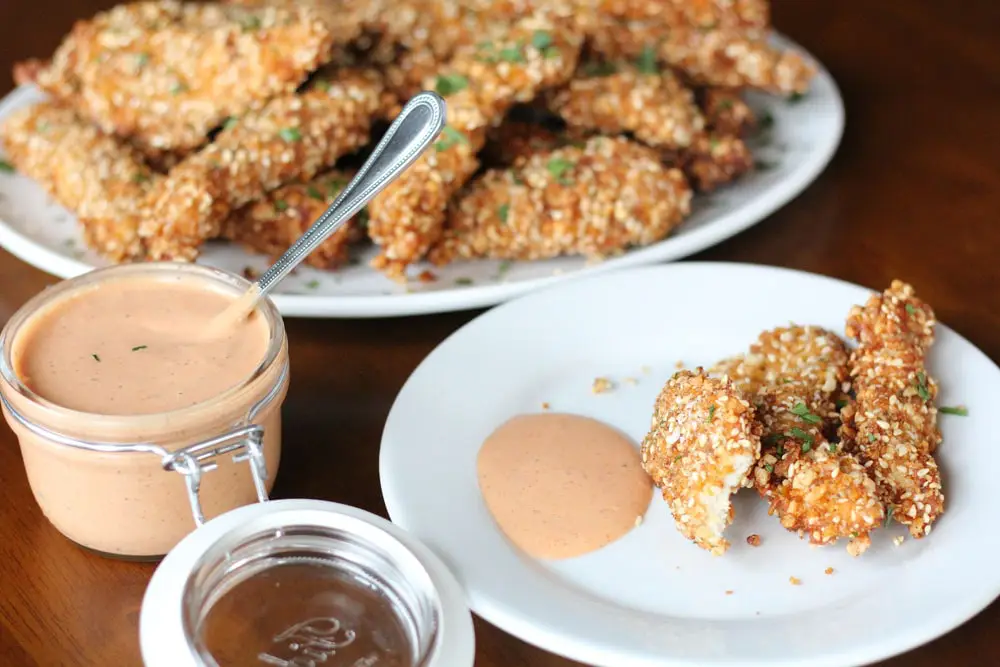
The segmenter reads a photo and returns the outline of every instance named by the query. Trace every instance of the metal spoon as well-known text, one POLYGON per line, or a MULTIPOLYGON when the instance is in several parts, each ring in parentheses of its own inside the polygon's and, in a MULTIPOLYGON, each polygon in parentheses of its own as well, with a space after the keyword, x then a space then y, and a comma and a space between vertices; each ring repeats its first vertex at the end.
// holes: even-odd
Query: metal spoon
POLYGON ((248 315, 259 300, 284 278, 324 241, 360 210, 416 160, 433 142, 445 125, 445 100, 434 92, 425 91, 411 98, 394 121, 361 169, 331 205, 303 235, 266 271, 254 282, 246 293, 217 316, 214 323, 234 322, 248 315))

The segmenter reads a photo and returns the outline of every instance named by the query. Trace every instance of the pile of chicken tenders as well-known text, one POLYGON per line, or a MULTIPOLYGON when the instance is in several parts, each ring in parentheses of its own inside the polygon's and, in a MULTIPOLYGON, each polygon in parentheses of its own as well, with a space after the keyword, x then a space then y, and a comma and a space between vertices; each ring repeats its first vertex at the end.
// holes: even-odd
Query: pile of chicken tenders
POLYGON ((10 163, 77 215, 87 244, 111 261, 194 260, 207 240, 224 238, 273 256, 287 248, 348 183, 352 168, 407 99, 421 90, 435 90, 447 99, 447 125, 433 147, 359 215, 308 259, 311 265, 332 271, 347 260, 354 244, 373 242, 380 249, 372 265, 394 279, 406 280, 408 266, 425 259, 438 265, 476 258, 529 260, 576 254, 598 259, 662 240, 689 214, 692 196, 734 180, 755 166, 744 139, 757 120, 742 96, 748 88, 791 96, 806 92, 815 69, 798 54, 771 47, 767 0, 237 0, 205 4, 162 0, 124 4, 77 23, 50 59, 20 63, 14 73, 18 82, 36 84, 48 100, 17 112, 0 127, 0 140, 10 163))
POLYGON ((734 517, 729 497, 743 486, 754 488, 783 526, 819 546, 847 539, 849 552, 856 557, 870 546, 870 533, 892 519, 906 526, 913 537, 924 538, 945 508, 941 479, 933 454, 942 437, 937 426, 937 386, 924 364, 934 338, 935 313, 906 283, 894 281, 888 290, 851 309, 844 330, 859 344, 852 352, 834 332, 811 326, 790 326, 763 332, 745 355, 722 361, 710 370, 681 371, 667 382, 656 402, 651 429, 642 444, 643 466, 663 492, 680 533, 717 556, 730 547, 722 532, 734 517))

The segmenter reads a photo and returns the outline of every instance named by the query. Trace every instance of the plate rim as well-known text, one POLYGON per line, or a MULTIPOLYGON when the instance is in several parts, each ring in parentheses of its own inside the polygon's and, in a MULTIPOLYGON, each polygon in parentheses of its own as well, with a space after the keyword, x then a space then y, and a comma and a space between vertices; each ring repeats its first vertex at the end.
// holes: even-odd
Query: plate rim
MULTIPOLYGON (((817 66, 816 78, 830 87, 832 132, 822 136, 822 141, 810 151, 796 171, 770 187, 767 196, 753 200, 687 233, 672 235, 652 245, 635 249, 619 257, 556 275, 485 285, 461 286, 439 291, 373 295, 333 295, 273 294, 271 298, 284 317, 351 319, 390 318, 470 310, 491 306, 558 283, 587 278, 613 271, 639 266, 676 261, 712 247, 762 222, 796 198, 823 173, 835 155, 843 139, 846 117, 843 96, 834 78, 820 60, 799 44, 779 31, 772 31, 773 42, 797 50, 817 66)), ((0 246, 22 261, 50 275, 63 279, 77 276, 98 267, 65 255, 24 235, 0 216, 0 246)), ((20 85, 0 99, 0 116, 6 115, 10 110, 38 91, 32 85, 20 85)))
MULTIPOLYGON (((894 657, 925 645, 949 633, 975 617, 1000 598, 1000 577, 991 585, 983 585, 980 595, 964 597, 960 602, 943 607, 947 612, 901 629, 889 639, 818 657, 785 660, 740 658, 719 660, 702 656, 694 659, 656 657, 656 662, 631 654, 616 654, 603 647, 595 655, 594 648, 584 643, 576 647, 571 638, 564 635, 555 637, 546 629, 538 629, 517 610, 508 609, 480 591, 469 589, 464 577, 460 576, 473 612, 492 625, 539 648, 574 660, 603 665, 662 665, 666 667, 697 667, 707 665, 731 667, 839 667, 843 665, 867 665, 894 657)), ((401 388, 387 417, 380 442, 379 475, 383 498, 389 518, 405 530, 413 530, 405 516, 405 502, 398 489, 386 483, 391 477, 387 444, 394 421, 398 421, 398 403, 418 372, 455 337, 467 329, 503 315, 509 309, 520 307, 520 302, 546 299, 563 290, 585 289, 588 281, 631 280, 630 275, 647 275, 646 284, 656 276, 664 281, 671 272, 735 268, 823 280, 837 286, 872 292, 876 289, 834 277, 797 269, 753 263, 694 261, 688 262, 633 267, 610 275, 598 275, 544 289, 507 302, 479 315, 460 327, 435 347, 413 371, 401 388)), ((983 351, 960 333, 939 321, 938 326, 973 351, 989 369, 1000 375, 1000 366, 983 351)), ((439 554, 447 562, 451 563, 449 554, 439 554)))

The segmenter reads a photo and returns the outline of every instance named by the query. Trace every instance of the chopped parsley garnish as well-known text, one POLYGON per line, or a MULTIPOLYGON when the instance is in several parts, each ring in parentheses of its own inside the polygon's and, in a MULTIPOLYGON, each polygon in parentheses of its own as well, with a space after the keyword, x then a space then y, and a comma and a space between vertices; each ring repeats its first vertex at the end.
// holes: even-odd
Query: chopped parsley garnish
POLYGON ((448 75, 441 75, 437 77, 435 86, 436 92, 446 97, 450 95, 458 92, 464 89, 468 86, 468 78, 459 74, 452 74, 448 75))
POLYGON ((560 184, 567 185, 571 182, 566 173, 574 168, 574 163, 568 160, 561 158, 551 158, 547 164, 547 170, 560 184))
POLYGON ((175 82, 170 89, 170 93, 173 95, 177 95, 189 90, 189 87, 185 83, 181 82, 175 82))
POLYGON ((136 65, 140 68, 144 67, 149 61, 150 57, 148 53, 143 52, 136 55, 136 65))
POLYGON ((839 399, 835 401, 835 406, 837 410, 842 410, 849 403, 845 400, 843 399, 839 399))
POLYGON ((491 42, 488 41, 477 44, 477 50, 479 53, 476 57, 477 60, 489 63, 494 63, 497 61, 497 57, 495 53, 495 45, 491 42))
POLYGON ((434 145, 437 152, 442 152, 458 144, 468 144, 468 140, 462 132, 446 125, 441 132, 441 137, 434 145))
POLYGON ((910 303, 906 303, 905 305, 905 309, 908 314, 912 316, 916 314, 916 310, 914 306, 910 303))
POLYGON ((641 73, 648 74, 659 74, 659 69, 657 65, 656 49, 651 45, 645 45, 636 62, 636 67, 641 73))
POLYGON ((370 216, 367 207, 358 212, 356 216, 356 223, 363 229, 367 230, 370 218, 370 216))
POLYGON ((674 457, 674 462, 676 462, 680 460, 684 456, 681 454, 679 454, 674 457))
POLYGON ((608 62, 593 62, 585 65, 582 69, 585 76, 597 78, 609 76, 617 72, 617 67, 614 63, 608 62))
POLYGON ((0 172, 11 173, 15 172, 15 168, 8 162, 4 160, 0 160, 0 172))
POLYGON ((320 286, 320 282, 319 281, 314 279, 309 281, 305 284, 305 287, 309 289, 315 289, 319 287, 320 286))
POLYGON ((758 127, 761 131, 765 131, 770 129, 774 126, 775 122, 773 115, 769 112, 764 112, 760 117, 758 123, 758 127))
POLYGON ((547 60, 554 59, 560 56, 561 54, 559 47, 554 45, 544 48, 542 51, 543 58, 547 60))
POLYGON ((509 212, 509 204, 506 203, 499 206, 497 210, 497 214, 501 222, 505 224, 508 222, 509 212))
POLYGON ((345 181, 341 179, 334 179, 328 183, 326 187, 328 195, 331 197, 335 197, 343 190, 346 185, 345 181))
POLYGON ((874 434, 870 433, 868 435, 869 442, 875 442, 876 438, 876 437, 874 434))
POLYGON ((510 269, 512 265, 512 262, 508 260, 504 260, 499 264, 498 271, 498 278, 502 278, 510 269))
POLYGON ((754 162, 754 166, 755 170, 760 171, 768 171, 772 169, 776 166, 775 163, 762 160, 758 160, 754 162))
POLYGON ((891 506, 887 509, 885 518, 884 527, 888 527, 891 522, 892 522, 893 518, 893 507, 891 506))
POLYGON ((810 413, 807 406, 803 402, 799 402, 792 408, 791 412, 805 421, 809 423, 816 424, 822 423, 822 419, 818 416, 810 413))
POLYGON ((709 146, 711 151, 714 152, 720 147, 720 142, 717 138, 713 137, 709 141, 709 146))
POLYGON ((837 443, 830 442, 829 444, 828 442, 829 451, 832 452, 836 452, 837 450, 837 443))
POLYGON ((783 446, 782 444, 778 444, 776 448, 776 454, 779 458, 784 456, 785 451, 783 446))
POLYGON ((961 416, 968 416, 969 414, 967 407, 963 406, 943 406, 939 408, 939 413, 961 416))
POLYGON ((522 52, 522 46, 519 44, 514 46, 504 48, 500 50, 498 56, 501 61, 515 63, 520 63, 527 62, 522 52))
POLYGON ((773 469, 773 465, 769 464, 765 464, 765 468, 769 473, 773 473, 774 467, 773 469))
POLYGON ((917 372, 916 376, 917 378, 917 384, 916 389, 919 396, 925 401, 931 400, 931 396, 927 386, 925 373, 921 372, 917 372))
POLYGON ((149 175, 140 172, 133 175, 131 179, 133 183, 139 184, 150 181, 149 175))
POLYGON ((553 41, 551 34, 543 30, 537 30, 533 33, 531 43, 536 49, 543 50, 552 45, 553 41))
POLYGON ((307 189, 307 193, 310 198, 320 201, 324 201, 325 199, 323 195, 317 188, 313 186, 309 186, 307 189))
POLYGON ((131 348, 133 352, 142 350, 147 349, 148 346, 144 345, 140 345, 132 348, 131 348))
POLYGON ((317 89, 323 92, 329 92, 331 89, 331 84, 328 80, 324 79, 319 79, 315 81, 314 86, 317 89))
POLYGON ((101 362, 100 356, 95 353, 95 354, 90 355, 98 362, 101 362))
POLYGON ((289 208, 289 204, 283 200, 274 200, 274 206, 275 210, 279 212, 283 212, 289 208))
POLYGON ((293 127, 289 127, 283 128, 279 131, 279 137, 286 142, 296 142, 302 139, 301 131, 297 128, 293 127))
POLYGON ((801 449, 802 453, 809 451, 813 444, 814 440, 810 434, 797 427, 793 427, 789 432, 789 436, 797 439, 802 442, 801 449))
POLYGON ((718 102, 717 106, 719 110, 727 110, 731 109, 734 105, 733 100, 729 99, 724 99, 718 102))
POLYGON ((788 98, 788 103, 793 104, 799 103, 805 98, 805 94, 798 92, 793 92, 788 98))
POLYGON ((459 277, 454 280, 456 285, 465 286, 472 285, 474 281, 470 278, 466 277, 459 277))
POLYGON ((708 413, 708 418, 706 419, 706 423, 710 423, 713 419, 716 411, 716 405, 712 404, 709 408, 708 413))
POLYGON ((783 437, 782 434, 773 433, 765 436, 760 440, 765 444, 770 445, 778 443, 783 437))
POLYGON ((256 30, 261 27, 261 21, 259 17, 254 15, 246 15, 241 22, 242 29, 247 32, 256 30))
POLYGON ((232 128, 238 124, 239 119, 235 117, 228 117, 224 124, 223 128, 227 130, 232 128))

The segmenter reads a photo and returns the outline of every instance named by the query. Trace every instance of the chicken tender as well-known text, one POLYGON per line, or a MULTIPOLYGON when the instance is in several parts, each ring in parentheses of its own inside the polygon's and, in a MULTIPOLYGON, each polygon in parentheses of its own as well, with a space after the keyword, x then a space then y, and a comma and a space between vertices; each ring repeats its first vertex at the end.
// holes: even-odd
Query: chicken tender
POLYGON ((917 298, 911 285, 894 280, 887 291, 872 296, 865 305, 852 308, 847 319, 846 334, 860 343, 850 358, 850 372, 857 398, 842 410, 843 427, 841 433, 845 442, 851 444, 875 481, 881 497, 893 519, 907 526, 913 538, 922 538, 930 533, 932 525, 945 510, 940 473, 932 453, 941 441, 934 402, 938 386, 926 371, 925 358, 934 340, 935 315, 930 306, 917 298))
POLYGON ((690 211, 691 190, 680 171, 664 167, 655 151, 621 137, 597 136, 587 141, 582 147, 570 146, 534 155, 521 165, 507 170, 491 170, 475 181, 453 204, 444 236, 428 255, 433 263, 444 264, 454 260, 484 257, 518 260, 531 260, 578 254, 598 260, 621 252, 629 247, 647 245, 665 238, 690 211))
MULTIPOLYGON (((335 170, 324 174, 307 183, 284 186, 267 194, 264 198, 237 211, 227 220, 223 230, 223 237, 235 241, 251 252, 265 254, 274 260, 289 249, 325 211, 342 191, 354 175, 350 172, 335 170)), ((368 214, 364 210, 349 220, 306 258, 305 263, 320 269, 335 269, 348 261, 350 244, 364 237, 364 225, 368 214)))
POLYGON ((720 135, 736 137, 744 137, 750 134, 756 126, 756 118, 754 112, 744 100, 738 90, 723 88, 705 88, 697 92, 698 101, 706 120, 706 125, 709 130, 720 135))
POLYGON ((794 326, 763 332, 746 356, 720 363, 712 372, 728 376, 743 393, 756 403, 758 416, 763 426, 762 453, 751 478, 752 484, 769 505, 769 514, 776 514, 783 527, 808 538, 812 544, 827 545, 841 538, 850 540, 847 550, 856 557, 870 546, 870 532, 882 523, 885 513, 874 483, 855 457, 827 436, 835 431, 838 414, 834 398, 847 382, 848 352, 842 340, 833 333, 817 327, 794 326))
POLYGON ((744 141, 738 137, 724 135, 708 134, 698 136, 687 149, 679 151, 665 151, 662 157, 666 164, 680 168, 688 178, 698 193, 707 193, 733 181, 754 168, 753 155, 744 141))
POLYGON ((71 108, 55 102, 45 102, 13 113, 0 127, 0 138, 9 160, 16 169, 34 180, 61 204, 75 213, 81 224, 86 244, 102 255, 115 262, 139 259, 144 255, 138 231, 144 198, 158 177, 149 170, 135 150, 80 118, 71 108))
POLYGON ((549 108, 562 117, 569 126, 611 134, 631 133, 638 140, 650 146, 671 149, 686 148, 705 128, 705 121, 695 102, 693 92, 687 88, 668 70, 652 73, 646 73, 629 64, 587 63, 578 71, 578 75, 566 87, 550 96, 549 108))
POLYGON ((536 153, 550 151, 566 145, 567 141, 563 134, 535 122, 508 118, 499 126, 490 131, 488 140, 482 154, 486 162, 499 166, 512 166, 527 160, 536 153))
POLYGON ((235 210, 288 183, 306 180, 335 163, 337 159, 367 143, 373 118, 380 106, 383 89, 380 76, 368 70, 343 70, 328 78, 317 78, 306 92, 275 99, 259 111, 249 113, 222 131, 214 142, 178 165, 151 192, 151 210, 140 228, 152 259, 193 260, 202 242, 220 235, 224 221, 235 210))
POLYGON ((755 409, 728 380, 708 377, 700 368, 695 371, 680 371, 667 382, 655 402, 651 429, 642 441, 641 452, 643 467, 660 489, 680 532, 700 547, 716 555, 724 554, 729 545, 722 532, 734 519, 730 498, 743 484, 760 454, 760 425, 755 416, 755 409))
POLYGON ((17 79, 30 79, 54 97, 67 102, 106 131, 127 138, 155 159, 160 152, 188 152, 207 142, 210 131, 232 116, 238 116, 276 96, 290 93, 327 58, 333 40, 330 29, 307 7, 278 8, 267 5, 248 7, 210 3, 185 3, 164 0, 121 5, 77 24, 47 65, 31 61, 18 68, 17 79))
POLYGON ((479 167, 476 154, 484 146, 487 129, 500 123, 508 110, 516 103, 529 101, 545 89, 568 81, 576 65, 582 38, 569 24, 544 14, 533 14, 514 23, 501 39, 484 42, 459 50, 445 71, 428 83, 448 98, 448 123, 437 143, 372 201, 369 234, 381 247, 381 253, 372 263, 392 278, 405 278, 405 266, 422 258, 441 236, 449 201, 479 167))

